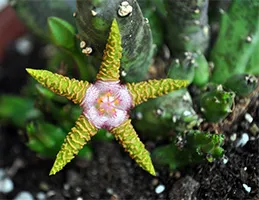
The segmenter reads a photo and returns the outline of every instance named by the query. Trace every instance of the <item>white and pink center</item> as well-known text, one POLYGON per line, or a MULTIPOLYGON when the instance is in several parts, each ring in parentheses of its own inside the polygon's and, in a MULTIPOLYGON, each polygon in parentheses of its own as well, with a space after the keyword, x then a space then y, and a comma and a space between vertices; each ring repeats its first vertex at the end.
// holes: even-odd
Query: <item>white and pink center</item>
POLYGON ((126 87, 126 86, 119 84, 119 81, 111 82, 97 81, 96 83, 91 85, 87 90, 83 102, 80 104, 83 108, 83 113, 92 124, 98 128, 105 128, 109 130, 120 125, 124 121, 129 118, 128 112, 132 105, 132 99, 130 94, 126 87))

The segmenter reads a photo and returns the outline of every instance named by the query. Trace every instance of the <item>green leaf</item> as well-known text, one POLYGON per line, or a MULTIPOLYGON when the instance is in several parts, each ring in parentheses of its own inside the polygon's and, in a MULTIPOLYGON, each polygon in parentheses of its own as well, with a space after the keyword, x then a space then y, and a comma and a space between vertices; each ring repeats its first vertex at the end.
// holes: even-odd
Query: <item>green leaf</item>
POLYGON ((74 27, 72 25, 65 21, 59 18, 55 17, 49 17, 48 20, 48 25, 49 29, 50 37, 53 43, 58 46, 62 47, 71 51, 74 51, 75 49, 75 35, 76 31, 74 27))
POLYGON ((8 95, 4 95, 0 97, 0 120, 3 122, 10 122, 14 124, 16 126, 21 128, 25 127, 27 122, 34 119, 41 117, 41 113, 38 109, 34 108, 34 100, 33 100, 29 98, 24 98, 16 96, 8 95))

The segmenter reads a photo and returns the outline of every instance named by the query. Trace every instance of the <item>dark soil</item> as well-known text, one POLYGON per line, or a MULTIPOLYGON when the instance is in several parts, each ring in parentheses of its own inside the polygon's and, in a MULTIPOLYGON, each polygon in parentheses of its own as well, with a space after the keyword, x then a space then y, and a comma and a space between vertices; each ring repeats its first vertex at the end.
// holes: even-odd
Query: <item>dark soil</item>
MULTIPOLYGON (((39 199, 39 192, 43 192, 46 199, 109 199, 113 200, 118 199, 230 199, 259 199, 259 140, 258 135, 253 135, 250 130, 251 125, 243 117, 233 125, 233 130, 226 133, 225 151, 225 157, 212 163, 206 163, 186 168, 178 172, 170 173, 166 170, 158 171, 158 177, 153 177, 137 166, 123 150, 119 144, 115 142, 93 142, 94 154, 92 161, 87 161, 76 159, 65 167, 66 168, 54 176, 48 176, 49 171, 53 163, 53 160, 46 160, 38 157, 26 147, 25 142, 26 141, 21 131, 9 126, 0 126, 0 168, 4 168, 8 176, 14 181, 14 190, 7 194, 0 193, 0 199, 13 199, 20 191, 27 191, 31 193, 35 199, 39 199), (243 146, 235 147, 243 133, 247 133, 250 140, 243 146), (159 185, 166 189, 160 193, 157 190, 159 185), (230 139, 235 132, 238 138, 234 141, 230 139), (251 191, 246 189, 251 187, 251 191)), ((35 59, 39 52, 36 45, 36 49, 32 55, 26 57, 18 55, 12 51, 6 59, 1 70, 5 72, 5 77, 0 80, 1 89, 1 93, 18 93, 22 85, 25 81, 25 75, 24 68, 28 66, 35 66, 40 67, 44 64, 35 59)), ((259 126, 259 98, 248 110, 253 118, 253 122, 259 126)), ((147 146, 156 146, 150 141, 145 141, 147 146)))

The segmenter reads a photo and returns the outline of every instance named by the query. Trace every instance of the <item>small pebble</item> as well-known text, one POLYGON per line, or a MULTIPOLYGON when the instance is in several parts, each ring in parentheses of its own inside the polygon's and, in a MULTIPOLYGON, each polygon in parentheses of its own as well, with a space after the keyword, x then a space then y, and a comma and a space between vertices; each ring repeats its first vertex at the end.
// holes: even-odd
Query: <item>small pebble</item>
POLYGON ((259 128, 258 127, 254 122, 251 127, 250 126, 249 130, 255 137, 259 132, 259 128))
POLYGON ((56 195, 55 191, 51 190, 47 192, 47 196, 48 198, 52 197, 56 195))
POLYGON ((106 191, 108 194, 112 195, 114 193, 112 188, 107 188, 106 191))
POLYGON ((46 198, 46 194, 44 192, 40 192, 36 194, 36 198, 39 200, 45 200, 46 198))
POLYGON ((249 185, 243 184, 243 186, 246 191, 246 192, 250 193, 251 191, 251 187, 247 186, 249 185))
POLYGON ((236 140, 237 136, 237 135, 238 134, 234 133, 230 136, 230 140, 234 142, 236 140))
POLYGON ((160 181, 156 178, 152 180, 152 185, 154 186, 158 184, 159 182, 160 181))
POLYGON ((228 157, 227 157, 224 155, 222 159, 223 160, 223 164, 227 164, 228 162, 228 157))
POLYGON ((120 4, 118 12, 119 16, 124 17, 125 17, 132 13, 133 9, 133 7, 126 1, 122 1, 124 2, 120 2, 122 3, 120 4))
POLYGON ((49 187, 47 183, 45 182, 40 182, 39 186, 40 190, 47 191, 49 190, 49 187))
POLYGON ((241 137, 236 144, 236 147, 243 147, 249 140, 249 135, 247 133, 243 133, 241 137))
POLYGON ((83 197, 77 197, 77 199, 75 200, 83 200, 83 197))
POLYGON ((250 123, 254 122, 253 121, 253 117, 248 113, 246 113, 245 116, 246 121, 248 121, 250 123))
POLYGON ((30 193, 26 191, 23 191, 19 193, 14 199, 15 200, 34 200, 34 199, 31 193, 30 193))
POLYGON ((165 186, 161 184, 159 185, 155 188, 155 190, 156 194, 160 194, 161 193, 165 190, 165 186))
POLYGON ((70 185, 66 183, 66 184, 63 185, 64 190, 69 190, 70 189, 70 185))
POLYGON ((0 192, 5 193, 5 194, 10 192, 14 189, 14 185, 12 180, 9 178, 7 177, 3 179, 0 178, 0 192))

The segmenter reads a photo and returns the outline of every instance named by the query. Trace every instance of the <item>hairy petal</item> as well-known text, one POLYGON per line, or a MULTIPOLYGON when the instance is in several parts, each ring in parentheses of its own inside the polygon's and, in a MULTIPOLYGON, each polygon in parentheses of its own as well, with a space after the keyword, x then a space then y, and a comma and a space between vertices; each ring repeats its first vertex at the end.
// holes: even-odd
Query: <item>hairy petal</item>
POLYGON ((188 82, 189 81, 183 80, 163 79, 159 80, 150 80, 137 83, 127 83, 126 86, 131 94, 134 106, 135 106, 144 102, 151 98, 155 98, 169 93, 173 91, 187 86, 188 82))
POLYGON ((133 127, 131 123, 131 120, 126 120, 124 123, 117 127, 112 129, 110 133, 113 133, 115 137, 121 144, 125 150, 126 151, 130 154, 130 157, 136 161, 140 167, 147 171, 152 175, 155 176, 155 171, 148 151, 146 150, 144 145, 140 140, 133 127))
POLYGON ((84 115, 80 115, 80 116, 77 121, 75 127, 73 127, 66 137, 61 149, 57 155, 53 166, 50 172, 50 176, 55 174, 59 171, 68 163, 74 158, 74 156, 78 154, 79 150, 81 150, 83 147, 91 138, 93 136, 97 133, 97 128, 96 128, 86 119, 84 115))
POLYGON ((66 97, 70 100, 72 100, 75 104, 79 104, 82 102, 85 95, 87 88, 91 85, 86 81, 79 81, 75 79, 70 79, 67 77, 45 70, 37 70, 26 68, 27 72, 42 85, 48 88, 55 93, 66 97))

